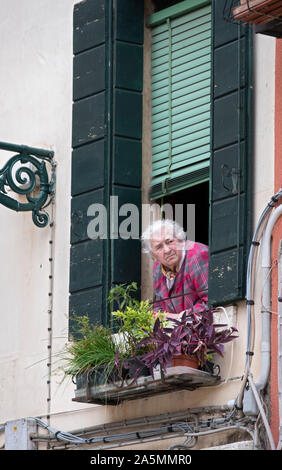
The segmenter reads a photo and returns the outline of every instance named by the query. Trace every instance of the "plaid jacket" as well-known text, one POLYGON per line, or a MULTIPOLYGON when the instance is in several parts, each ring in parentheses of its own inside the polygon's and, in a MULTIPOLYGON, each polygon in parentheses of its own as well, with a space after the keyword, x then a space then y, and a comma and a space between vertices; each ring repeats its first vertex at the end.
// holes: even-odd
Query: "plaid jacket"
POLYGON ((193 308, 194 311, 200 311, 208 307, 208 247, 200 243, 196 243, 191 241, 187 241, 185 247, 186 251, 184 260, 178 272, 176 273, 172 287, 168 290, 166 278, 163 272, 161 263, 155 262, 153 269, 153 283, 155 296, 154 305, 155 311, 161 310, 172 313, 179 313, 187 309, 193 308))

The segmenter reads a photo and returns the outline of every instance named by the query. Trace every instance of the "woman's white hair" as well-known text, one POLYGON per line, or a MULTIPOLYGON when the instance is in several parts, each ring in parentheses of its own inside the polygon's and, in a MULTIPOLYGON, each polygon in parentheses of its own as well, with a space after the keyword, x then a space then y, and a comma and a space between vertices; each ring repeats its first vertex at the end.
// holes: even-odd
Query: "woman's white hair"
POLYGON ((141 237, 142 245, 142 251, 146 253, 151 253, 151 244, 150 242, 154 234, 159 233, 162 229, 166 229, 170 233, 177 239, 182 241, 186 240, 186 235, 182 227, 176 222, 172 220, 168 219, 161 219, 155 221, 149 225, 143 233, 141 237))

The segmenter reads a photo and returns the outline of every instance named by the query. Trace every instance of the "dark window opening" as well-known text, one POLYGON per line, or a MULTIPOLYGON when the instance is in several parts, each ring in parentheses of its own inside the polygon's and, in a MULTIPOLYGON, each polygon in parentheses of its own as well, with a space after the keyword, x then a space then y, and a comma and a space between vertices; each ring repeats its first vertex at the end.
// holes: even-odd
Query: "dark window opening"
POLYGON ((174 5, 184 0, 153 0, 152 2, 155 8, 154 9, 155 12, 157 12, 174 5))
POLYGON ((183 228, 186 233, 189 222, 187 219, 187 204, 195 204, 195 241, 208 245, 209 243, 209 182, 205 182, 175 193, 163 198, 163 204, 170 204, 173 208, 174 221, 175 219, 175 204, 183 204, 183 228))

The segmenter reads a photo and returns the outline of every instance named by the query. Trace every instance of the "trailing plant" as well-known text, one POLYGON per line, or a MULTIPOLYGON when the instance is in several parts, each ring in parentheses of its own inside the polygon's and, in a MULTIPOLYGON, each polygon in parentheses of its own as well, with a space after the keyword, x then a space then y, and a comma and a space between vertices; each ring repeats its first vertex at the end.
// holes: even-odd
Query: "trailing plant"
POLYGON ((170 364, 173 356, 184 354, 190 356, 196 356, 199 362, 199 366, 203 368, 210 357, 210 352, 216 352, 223 357, 224 344, 237 338, 233 333, 238 331, 233 327, 227 328, 226 324, 213 324, 213 309, 211 308, 198 313, 191 310, 184 313, 180 321, 169 317, 174 326, 164 327, 157 317, 152 331, 146 331, 146 335, 137 345, 137 347, 149 347, 150 351, 144 355, 142 359, 153 375, 155 367, 159 365, 166 372, 167 368, 170 364))

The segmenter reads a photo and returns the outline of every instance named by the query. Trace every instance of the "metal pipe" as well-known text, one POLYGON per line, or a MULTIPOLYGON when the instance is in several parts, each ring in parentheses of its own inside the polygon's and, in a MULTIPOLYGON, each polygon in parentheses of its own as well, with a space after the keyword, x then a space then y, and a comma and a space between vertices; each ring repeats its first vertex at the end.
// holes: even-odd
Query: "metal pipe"
MULTIPOLYGON (((251 301, 254 296, 254 274, 259 241, 261 239, 262 233, 273 206, 269 203, 261 215, 254 233, 249 253, 247 271, 247 284, 246 288, 247 310, 247 351, 245 369, 241 387, 237 399, 237 406, 239 410, 242 410, 242 405, 244 392, 246 385, 252 358, 248 353, 254 349, 255 333, 254 306, 251 301)), ((243 415, 242 411, 240 415, 243 415)))
POLYGON ((276 203, 282 195, 282 188, 273 196, 272 196, 270 201, 267 205, 262 213, 255 229, 251 247, 249 252, 247 272, 247 284, 246 288, 247 308, 247 353, 245 369, 241 387, 236 400, 237 402, 237 407, 240 411, 241 415, 243 415, 242 408, 244 392, 248 379, 252 358, 251 354, 253 354, 255 337, 254 301, 253 303, 254 288, 253 275, 255 268, 258 244, 261 237, 261 233, 265 230, 266 223, 270 217, 270 213, 276 203))
POLYGON ((209 435, 214 433, 226 431, 233 429, 232 430, 236 429, 237 430, 241 430, 246 432, 250 434, 254 442, 254 435, 252 431, 246 427, 245 426, 237 425, 232 425, 230 426, 226 426, 221 428, 213 429, 207 431, 193 432, 188 432, 184 434, 185 436, 189 437, 193 437, 209 435))
POLYGON ((274 441, 269 424, 266 416, 260 399, 258 394, 257 387, 254 383, 251 374, 250 374, 248 378, 249 383, 253 392, 255 398, 259 409, 261 414, 262 419, 267 433, 271 449, 271 450, 275 450, 275 445, 274 441))
POLYGON ((26 153, 30 155, 34 155, 47 158, 53 158, 54 154, 54 151, 37 148, 31 147, 24 145, 19 145, 6 142, 0 142, 0 150, 4 150, 9 151, 21 153, 26 153))
POLYGON ((277 449, 281 450, 282 446, 282 239, 279 244, 278 261, 278 320, 277 324, 278 330, 278 385, 279 407, 279 423, 280 427, 279 432, 279 443, 277 449))
POLYGON ((261 310, 262 316, 262 327, 261 350, 261 370, 259 378, 255 385, 258 390, 263 390, 266 385, 269 376, 270 368, 271 342, 271 284, 270 280, 271 260, 271 238, 273 229, 278 219, 282 214, 282 204, 272 212, 265 230, 262 241, 262 259, 261 263, 262 269, 262 280, 263 284, 262 289, 262 306, 261 310))

